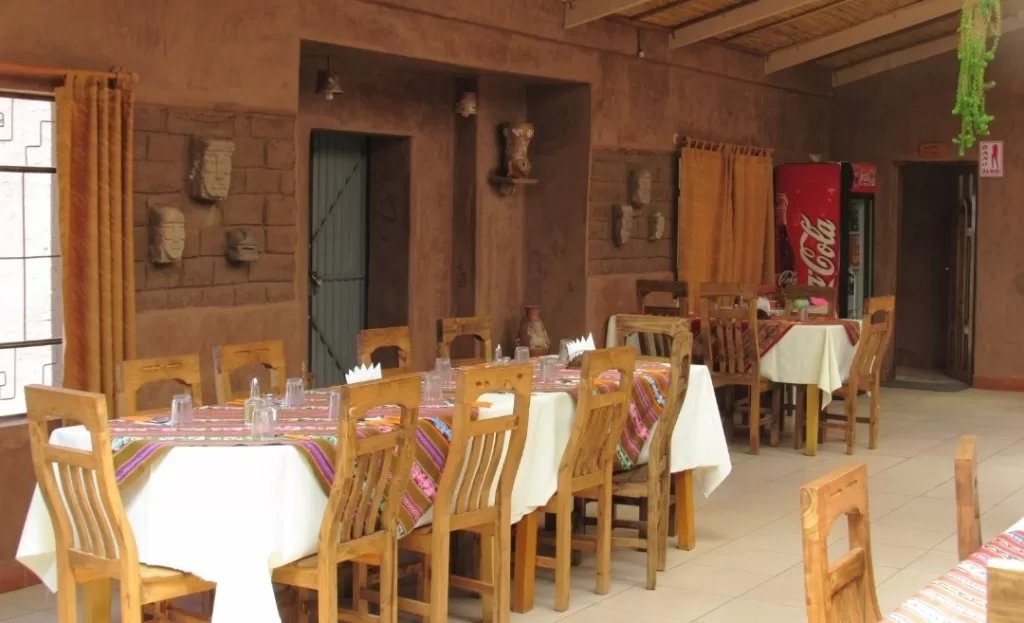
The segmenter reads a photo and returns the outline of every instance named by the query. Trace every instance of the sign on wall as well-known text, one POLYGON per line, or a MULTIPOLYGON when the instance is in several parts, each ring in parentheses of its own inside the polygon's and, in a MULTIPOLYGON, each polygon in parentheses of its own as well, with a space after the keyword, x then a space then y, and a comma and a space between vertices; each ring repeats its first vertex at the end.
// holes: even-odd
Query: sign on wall
POLYGON ((944 142, 924 142, 919 144, 919 157, 933 159, 946 159, 950 157, 950 151, 949 144, 944 142))
POLYGON ((981 141, 979 144, 979 163, 980 177, 1003 177, 1004 173, 1004 149, 1002 141, 981 141))

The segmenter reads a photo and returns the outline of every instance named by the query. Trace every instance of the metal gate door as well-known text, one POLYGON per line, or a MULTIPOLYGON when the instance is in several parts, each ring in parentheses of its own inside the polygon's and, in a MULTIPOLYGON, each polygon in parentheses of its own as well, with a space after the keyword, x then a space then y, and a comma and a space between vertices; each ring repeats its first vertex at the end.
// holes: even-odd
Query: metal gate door
POLYGON ((344 373, 356 364, 355 342, 357 333, 365 327, 367 278, 368 141, 366 137, 335 132, 314 131, 311 138, 310 173, 310 295, 309 300, 310 366, 319 387, 344 383, 344 373))

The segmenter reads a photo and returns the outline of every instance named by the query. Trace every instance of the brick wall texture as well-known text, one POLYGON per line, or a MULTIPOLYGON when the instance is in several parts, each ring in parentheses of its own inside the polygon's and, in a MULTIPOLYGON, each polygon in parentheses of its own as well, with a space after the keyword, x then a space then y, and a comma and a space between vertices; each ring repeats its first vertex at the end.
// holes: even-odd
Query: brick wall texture
POLYGON ((230 306, 294 300, 296 232, 294 117, 249 113, 139 106, 136 111, 135 130, 134 236, 138 311, 204 306, 230 306), (190 136, 230 139, 235 143, 229 197, 213 205, 192 201, 187 192, 190 136), (147 212, 150 205, 176 205, 182 209, 186 222, 186 244, 181 262, 160 267, 147 262, 148 233, 146 227, 147 212), (224 255, 228 228, 247 228, 261 251, 257 262, 235 266, 224 255))
POLYGON ((678 153, 623 150, 593 150, 590 180, 588 249, 588 274, 593 275, 674 271, 678 183, 678 153), (616 247, 613 238, 614 208, 616 204, 630 202, 630 172, 637 169, 646 169, 652 173, 651 203, 646 206, 634 206, 635 210, 631 239, 621 247, 616 247), (659 210, 665 218, 665 229, 662 239, 654 242, 648 241, 649 215, 659 210))

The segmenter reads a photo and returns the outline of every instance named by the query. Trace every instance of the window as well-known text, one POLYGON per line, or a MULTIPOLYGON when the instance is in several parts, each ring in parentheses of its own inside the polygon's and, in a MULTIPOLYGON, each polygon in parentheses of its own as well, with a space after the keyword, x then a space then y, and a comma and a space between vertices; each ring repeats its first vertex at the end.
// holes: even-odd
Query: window
POLYGON ((53 136, 55 107, 52 99, 15 95, 0 95, 0 417, 25 413, 24 386, 31 384, 59 384, 62 353, 62 314, 56 174, 53 136))

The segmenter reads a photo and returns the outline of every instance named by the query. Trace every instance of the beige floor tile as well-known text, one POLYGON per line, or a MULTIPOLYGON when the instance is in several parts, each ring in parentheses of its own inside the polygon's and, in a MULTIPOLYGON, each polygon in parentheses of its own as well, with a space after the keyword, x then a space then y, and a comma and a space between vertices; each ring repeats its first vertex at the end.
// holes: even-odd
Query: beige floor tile
POLYGON ((658 579, 658 587, 663 585, 678 589, 718 594, 734 597, 743 594, 751 589, 772 579, 771 574, 740 571, 732 569, 726 569, 693 563, 687 563, 660 575, 658 579))
POLYGON ((905 527, 912 526, 914 530, 922 530, 947 534, 956 530, 955 503, 950 500, 927 497, 918 497, 879 518, 872 517, 873 524, 879 526, 905 527))
POLYGON ((699 619, 697 623, 738 623, 747 621, 761 623, 801 623, 806 621, 806 608, 741 597, 730 602, 699 619))
POLYGON ((683 590, 665 586, 653 591, 649 591, 642 587, 635 587, 601 602, 601 609, 613 610, 628 614, 631 620, 644 619, 650 616, 674 616, 676 621, 685 622, 692 621, 712 611, 730 600, 730 596, 712 593, 683 590))
POLYGON ((802 556, 798 555, 752 549, 731 543, 695 559, 693 563, 727 569, 772 575, 777 574, 802 562, 802 556))

